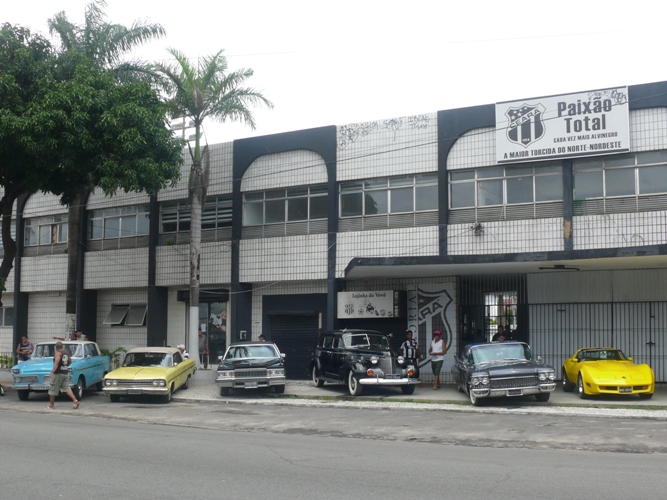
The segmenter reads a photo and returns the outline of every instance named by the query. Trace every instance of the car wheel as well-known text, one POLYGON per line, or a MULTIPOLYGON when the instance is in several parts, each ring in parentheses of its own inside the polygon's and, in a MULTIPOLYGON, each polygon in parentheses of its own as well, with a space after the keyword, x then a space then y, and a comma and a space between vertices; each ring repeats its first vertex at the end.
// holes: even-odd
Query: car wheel
POLYGON ((403 394, 410 395, 414 393, 415 391, 416 385, 402 385, 401 388, 403 394))
POLYGON ((639 398, 641 399, 645 399, 647 400, 652 398, 653 397, 653 393, 642 393, 644 394, 639 394, 639 398))
POLYGON ((564 392, 572 392, 574 389, 575 385, 571 382, 570 381, 567 375, 565 368, 563 366, 562 371, 562 388, 564 392))
POLYGON ((481 400, 481 399, 475 396, 469 384, 468 389, 468 394, 470 401, 473 406, 481 406, 482 401, 481 400))
POLYGON ((363 390, 363 387, 355 377, 353 371, 350 371, 348 375, 348 390, 351 396, 357 396, 361 394, 363 390))
POLYGON ((230 388, 226 387, 221 387, 220 390, 220 395, 224 397, 229 396, 230 392, 230 388))
POLYGON ((548 402, 550 398, 550 393, 541 393, 535 395, 535 399, 539 402, 548 402))
POLYGON ((313 365, 311 373, 313 385, 316 387, 323 387, 324 383, 324 381, 318 378, 317 371, 317 367, 313 365))
POLYGON ((190 379, 190 374, 186 379, 186 380, 182 386, 183 391, 184 390, 187 390, 189 387, 190 379))
POLYGON ((0 386, 0 396, 5 396, 5 390, 3 386, 1 384, 0 386))
POLYGON ((116 403, 120 401, 120 395, 110 394, 110 400, 112 403, 116 403))
POLYGON ((163 399, 163 403, 170 403, 172 398, 173 388, 173 384, 169 389, 167 393, 164 397, 163 399))
POLYGON ((83 376, 80 376, 76 384, 73 389, 74 394, 77 400, 81 400, 83 396, 84 385, 84 381, 83 376))
POLYGON ((275 390, 275 393, 279 394, 283 394, 285 391, 286 386, 284 384, 282 385, 278 385, 274 386, 275 390))
POLYGON ((582 399, 586 399, 587 395, 585 391, 584 382, 581 373, 579 373, 578 377, 578 381, 577 385, 579 397, 582 399))
POLYGON ((29 395, 29 391, 27 390, 18 390, 17 393, 19 400, 23 401, 28 400, 29 395))

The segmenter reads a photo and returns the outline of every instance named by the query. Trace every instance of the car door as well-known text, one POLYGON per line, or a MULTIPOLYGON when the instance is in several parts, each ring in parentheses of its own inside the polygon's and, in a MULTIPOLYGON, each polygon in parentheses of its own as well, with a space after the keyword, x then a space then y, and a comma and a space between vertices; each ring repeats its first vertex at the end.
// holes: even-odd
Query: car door
POLYGON ((331 333, 324 336, 324 337, 320 355, 321 369, 325 376, 329 377, 333 377, 332 372, 332 359, 333 341, 334 337, 331 333))
POLYGON ((342 337, 338 335, 334 337, 333 342, 331 353, 330 370, 333 377, 340 378, 344 376, 344 373, 341 373, 345 362, 346 355, 346 351, 342 337))

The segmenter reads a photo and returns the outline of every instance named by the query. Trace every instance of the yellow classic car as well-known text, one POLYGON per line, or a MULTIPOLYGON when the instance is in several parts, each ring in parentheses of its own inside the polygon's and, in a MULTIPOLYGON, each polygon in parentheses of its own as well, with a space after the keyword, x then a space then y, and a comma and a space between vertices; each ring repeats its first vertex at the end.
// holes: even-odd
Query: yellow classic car
POLYGON ((196 363, 194 359, 184 359, 178 349, 167 347, 144 347, 129 350, 126 355, 122 366, 106 375, 103 384, 103 391, 109 394, 111 402, 118 402, 121 396, 150 395, 161 396, 165 402, 169 402, 174 392, 180 388, 187 389, 189 385, 191 376, 196 372, 196 363))
POLYGON ((627 357, 620 349, 610 348, 583 348, 576 351, 572 357, 565 360, 562 370, 562 387, 565 392, 572 392, 576 386, 579 395, 582 399, 592 395, 613 394, 635 394, 644 399, 648 399, 653 396, 655 385, 655 379, 654 372, 648 364, 635 364, 632 357, 627 357))

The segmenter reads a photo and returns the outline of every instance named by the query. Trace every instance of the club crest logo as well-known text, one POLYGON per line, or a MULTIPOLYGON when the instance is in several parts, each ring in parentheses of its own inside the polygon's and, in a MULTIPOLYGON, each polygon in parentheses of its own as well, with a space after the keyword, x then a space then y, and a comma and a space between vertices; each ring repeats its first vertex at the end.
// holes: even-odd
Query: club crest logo
POLYGON ((507 129, 507 137, 510 142, 526 147, 542 138, 545 133, 544 115, 545 109, 542 104, 530 105, 525 103, 519 107, 509 108, 505 113, 509 122, 507 129))

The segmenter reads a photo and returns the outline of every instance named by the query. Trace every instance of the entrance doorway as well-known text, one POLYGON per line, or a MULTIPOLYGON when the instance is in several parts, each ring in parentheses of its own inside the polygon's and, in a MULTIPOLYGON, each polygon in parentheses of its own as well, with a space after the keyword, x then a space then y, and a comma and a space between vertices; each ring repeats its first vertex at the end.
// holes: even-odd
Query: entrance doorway
POLYGON ((224 355, 226 348, 227 314, 227 302, 212 302, 200 303, 199 308, 199 324, 204 333, 209 347, 209 364, 217 365, 219 356, 224 355))

